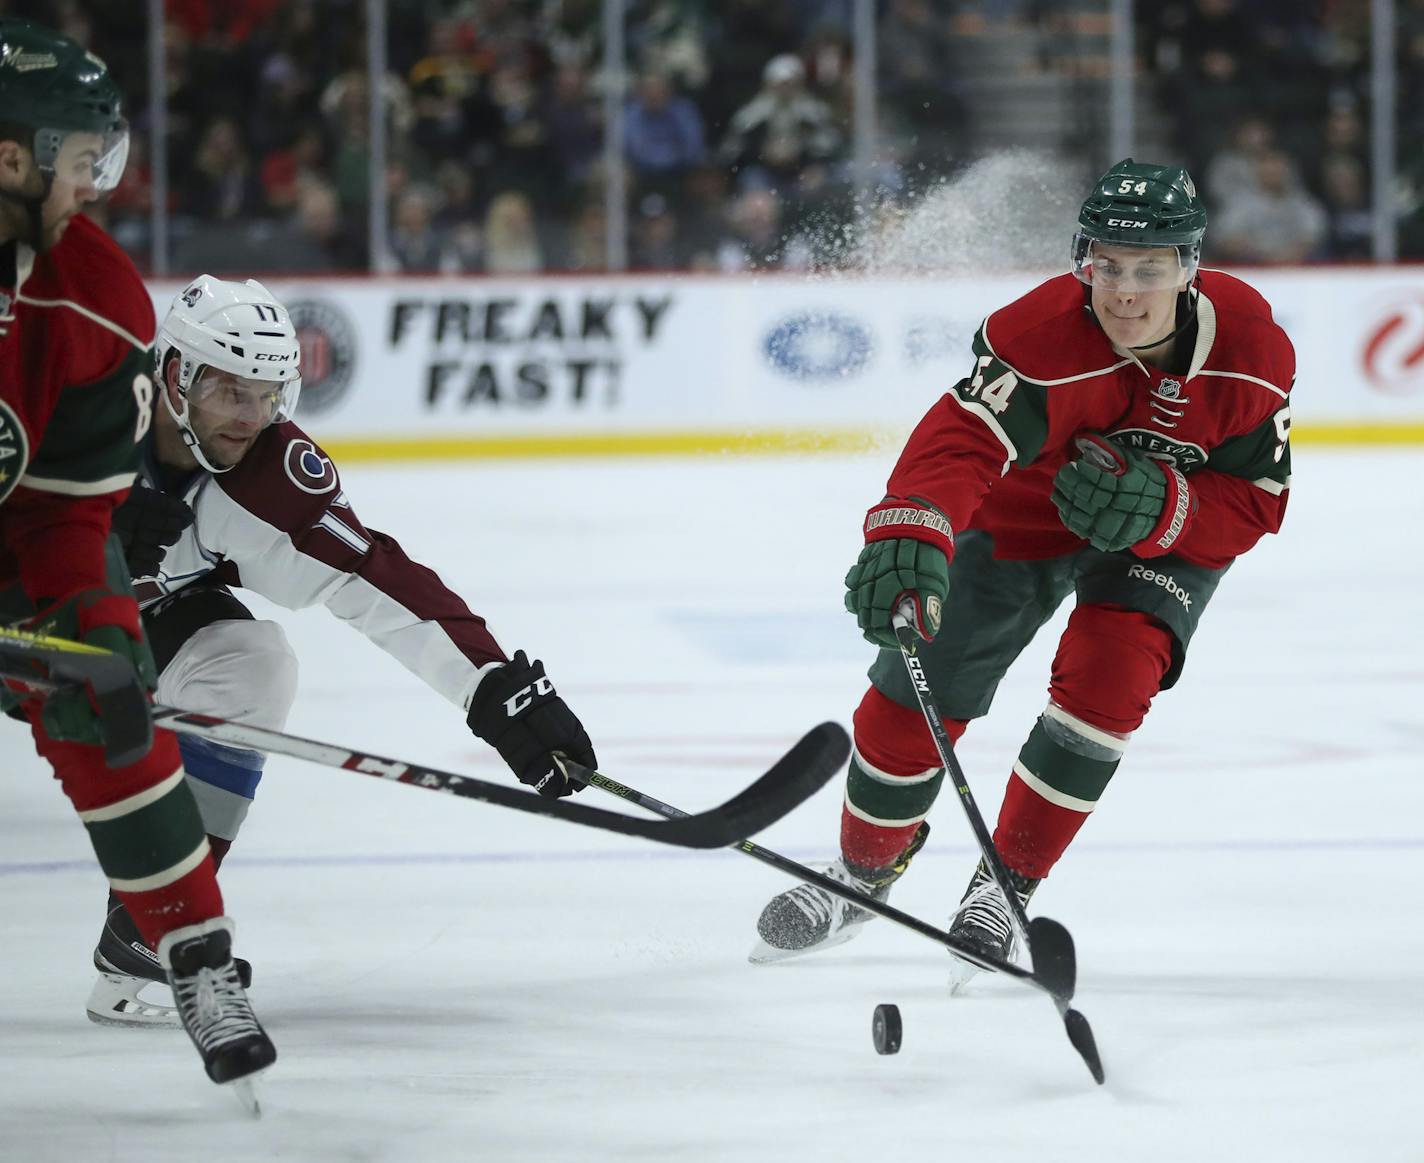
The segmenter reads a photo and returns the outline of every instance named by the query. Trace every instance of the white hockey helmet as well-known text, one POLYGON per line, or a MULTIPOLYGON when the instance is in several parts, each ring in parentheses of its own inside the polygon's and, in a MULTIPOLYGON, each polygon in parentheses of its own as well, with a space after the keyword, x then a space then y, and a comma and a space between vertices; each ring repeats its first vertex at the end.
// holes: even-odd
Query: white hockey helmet
POLYGON ((297 406, 301 385, 299 344, 287 310, 258 280, 226 281, 205 274, 192 281, 174 300, 158 331, 154 354, 161 393, 188 447, 206 470, 221 473, 234 466, 214 464, 205 453, 192 426, 192 407, 201 402, 203 377, 210 369, 240 380, 273 386, 259 395, 267 410, 266 424, 292 419, 297 406), (175 404, 166 388, 168 367, 176 357, 178 368, 177 382, 179 401, 175 404))

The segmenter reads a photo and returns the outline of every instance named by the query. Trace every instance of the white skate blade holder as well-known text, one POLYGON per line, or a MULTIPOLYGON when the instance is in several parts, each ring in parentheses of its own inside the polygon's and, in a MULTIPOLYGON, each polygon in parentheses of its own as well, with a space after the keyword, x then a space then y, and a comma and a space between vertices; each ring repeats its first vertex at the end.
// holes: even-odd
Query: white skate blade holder
POLYGON ((181 1023, 172 1001, 171 992, 164 983, 121 973, 100 970, 86 1004, 87 1015, 93 1023, 111 1027, 135 1029, 140 1028, 179 1029, 181 1023))

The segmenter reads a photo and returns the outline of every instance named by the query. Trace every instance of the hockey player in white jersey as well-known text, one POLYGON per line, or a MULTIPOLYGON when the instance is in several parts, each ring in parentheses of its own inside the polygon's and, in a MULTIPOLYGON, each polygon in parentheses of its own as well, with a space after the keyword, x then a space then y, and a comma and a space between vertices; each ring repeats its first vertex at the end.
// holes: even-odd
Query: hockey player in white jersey
MULTIPOLYGON (((155 406, 142 483, 115 516, 160 674, 155 698, 161 703, 272 729, 283 729, 296 690, 297 660, 277 623, 255 619, 232 590, 245 588, 292 610, 322 603, 461 709, 472 732, 493 746, 519 779, 545 796, 564 796, 581 787, 568 779, 556 757, 597 766, 589 736, 546 677, 543 664, 518 651, 509 658, 479 617, 430 570, 409 559, 393 538, 365 527, 351 508, 332 460, 292 420, 300 393, 299 344, 285 308, 257 281, 230 282, 203 275, 183 290, 161 324, 155 346, 156 382, 165 407, 155 406)), ((111 897, 94 959, 99 975, 87 1005, 91 1019, 108 1025, 176 1025, 170 1001, 161 995, 162 968, 118 900, 111 897)), ((237 836, 262 776, 263 754, 182 736, 183 762, 218 864, 237 836)), ((251 965, 238 959, 244 984, 251 980, 251 965)))

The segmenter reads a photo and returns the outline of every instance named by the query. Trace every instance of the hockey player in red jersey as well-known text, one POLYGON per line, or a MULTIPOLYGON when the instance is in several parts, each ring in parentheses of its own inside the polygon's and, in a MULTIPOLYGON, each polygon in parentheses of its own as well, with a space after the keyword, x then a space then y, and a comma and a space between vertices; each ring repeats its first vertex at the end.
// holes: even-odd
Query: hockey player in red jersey
MULTIPOLYGON (((922 644, 919 654, 952 739, 986 712, 1004 672, 1067 595, 1076 600, 1053 662, 1046 704, 1013 765, 992 840, 1022 901, 1050 871, 1099 801, 1154 697, 1177 682, 1193 632, 1231 561, 1281 526, 1290 482, 1288 394, 1295 374, 1293 349, 1261 295, 1231 275, 1197 268, 1207 216, 1186 170, 1127 160, 1107 171, 1082 206, 1070 273, 1056 277, 987 317, 973 341, 974 367, 921 419, 864 525, 866 546, 846 578, 847 604, 868 640, 882 647, 858 710, 841 825, 841 855, 828 874, 882 900, 928 834, 925 820, 945 776, 894 638, 892 619, 908 598, 922 644)), ((774 897, 760 915, 753 962, 775 961, 849 940, 872 915, 807 884, 774 897)), ((1012 955, 1009 904, 980 862, 954 916, 952 935, 991 955, 1012 955)))
MULTIPOLYGON (((152 690, 153 662, 118 546, 110 537, 111 513, 131 487, 151 413, 150 346, 155 328, 151 300, 128 258, 81 211, 120 179, 129 142, 119 94, 103 62, 73 42, 24 20, 0 19, 0 622, 107 649, 129 660, 152 690)), ((35 745, 79 813, 116 899, 122 901, 173 987, 182 1020, 216 1083, 248 1076, 272 1063, 276 1053, 250 1009, 230 952, 232 925, 223 912, 209 848, 173 735, 156 730, 149 753, 116 771, 105 767, 103 726, 87 693, 67 690, 44 700, 0 695, 30 722, 35 745)))
MULTIPOLYGON (((494 747, 518 779, 547 796, 564 796, 582 787, 566 778, 560 755, 592 768, 597 763, 589 737, 537 662, 520 651, 509 657, 479 617, 430 570, 409 559, 394 539, 364 526, 344 493, 336 467, 317 444, 292 421, 300 391, 299 346, 288 312, 258 281, 228 282, 204 275, 180 292, 160 327, 154 357, 162 395, 145 448, 144 487, 137 487, 116 516, 159 670, 157 697, 162 704, 281 730, 295 695, 297 662, 278 623, 255 619, 232 589, 241 587, 292 610, 322 603, 460 709, 473 733, 494 747)), ((99 974, 88 1003, 94 1020, 122 1024, 173 1025, 173 1009, 147 986, 163 979, 153 953, 120 900, 111 897, 94 959, 99 974)), ((263 754, 184 736, 179 746, 215 857, 219 862, 239 832, 262 776, 263 754)))

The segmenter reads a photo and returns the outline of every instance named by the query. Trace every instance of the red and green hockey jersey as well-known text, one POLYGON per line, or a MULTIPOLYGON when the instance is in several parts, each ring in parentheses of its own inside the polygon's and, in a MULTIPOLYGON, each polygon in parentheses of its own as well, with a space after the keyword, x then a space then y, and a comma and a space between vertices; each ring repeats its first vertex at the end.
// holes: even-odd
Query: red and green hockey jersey
POLYGON ((20 242, 0 246, 0 589, 19 579, 32 599, 57 598, 104 581, 103 551, 114 507, 126 496, 139 464, 138 442, 150 421, 153 391, 149 371, 155 323, 151 300, 132 262, 100 228, 83 216, 75 216, 59 243, 42 255, 20 242))
POLYGON ((1064 527, 1050 497, 1054 474, 1076 454, 1075 436, 1100 433, 1173 466, 1189 477, 1193 508, 1150 552, 1169 553, 1208 567, 1222 567, 1282 524, 1290 482, 1289 393, 1294 377, 1294 350, 1258 291, 1222 271, 1201 272, 1195 344, 1186 374, 1165 373, 1112 344, 1090 313, 1084 286, 1071 275, 1058 276, 987 317, 974 339, 975 369, 932 407, 913 432, 888 482, 891 496, 922 498, 943 510, 955 530, 973 528, 993 533, 997 557, 1025 559, 1055 556, 1079 549, 1085 543, 1064 527))

